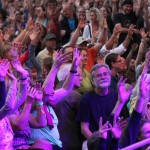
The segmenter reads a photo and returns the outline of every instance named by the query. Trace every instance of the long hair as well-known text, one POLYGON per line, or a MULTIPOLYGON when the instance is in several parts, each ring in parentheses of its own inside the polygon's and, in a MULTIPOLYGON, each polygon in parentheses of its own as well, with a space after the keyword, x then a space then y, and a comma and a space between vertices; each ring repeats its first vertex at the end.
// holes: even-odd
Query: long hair
POLYGON ((102 13, 98 10, 100 9, 92 7, 91 9, 90 7, 89 14, 91 12, 95 13, 97 22, 98 22, 99 28, 99 30, 102 30, 103 29, 103 25, 104 19, 102 13))

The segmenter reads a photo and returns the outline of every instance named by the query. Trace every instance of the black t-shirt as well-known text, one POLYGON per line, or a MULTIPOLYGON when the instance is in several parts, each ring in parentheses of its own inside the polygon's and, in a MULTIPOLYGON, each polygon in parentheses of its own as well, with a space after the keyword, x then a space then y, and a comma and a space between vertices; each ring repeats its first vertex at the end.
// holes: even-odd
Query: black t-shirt
POLYGON ((108 118, 112 111, 115 106, 116 103, 118 99, 117 92, 116 92, 113 90, 109 90, 109 92, 108 94, 104 96, 100 96, 94 91, 89 92, 85 94, 82 98, 79 108, 77 117, 77 121, 84 122, 88 122, 89 124, 89 128, 91 132, 97 131, 99 128, 99 120, 101 116, 103 119, 103 125, 108 119, 108 118))

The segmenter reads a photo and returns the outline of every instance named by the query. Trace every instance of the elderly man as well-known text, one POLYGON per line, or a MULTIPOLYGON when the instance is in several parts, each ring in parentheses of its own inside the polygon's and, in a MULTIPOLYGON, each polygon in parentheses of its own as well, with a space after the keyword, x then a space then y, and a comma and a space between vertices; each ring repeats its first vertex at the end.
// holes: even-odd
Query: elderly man
POLYGON ((118 98, 117 96, 117 92, 114 91, 110 89, 109 88, 111 81, 111 75, 109 67, 105 64, 101 65, 102 64, 97 64, 92 68, 91 73, 91 77, 94 87, 95 85, 95 90, 87 93, 84 95, 81 101, 78 112, 77 120, 81 122, 81 131, 85 138, 87 139, 91 136, 93 132, 98 131, 99 127, 99 118, 102 117, 103 119, 103 123, 105 123, 106 122, 108 117, 111 113, 115 105, 118 98))

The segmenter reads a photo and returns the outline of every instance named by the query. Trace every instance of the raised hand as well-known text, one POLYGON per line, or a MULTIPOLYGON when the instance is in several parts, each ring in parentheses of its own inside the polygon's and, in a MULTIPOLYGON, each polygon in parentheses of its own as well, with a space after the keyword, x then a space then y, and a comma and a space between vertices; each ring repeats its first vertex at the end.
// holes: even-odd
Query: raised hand
POLYGON ((34 27, 34 22, 32 20, 28 20, 27 24, 26 25, 26 30, 29 31, 33 29, 34 27))
POLYGON ((28 70, 27 72, 22 66, 20 62, 21 61, 15 60, 11 62, 12 65, 15 70, 20 74, 22 78, 27 78, 28 74, 28 70))
POLYGON ((150 84, 148 83, 150 83, 149 79, 146 78, 148 78, 147 75, 147 74, 142 73, 141 77, 140 78, 140 82, 139 87, 140 97, 144 99, 148 98, 150 95, 149 90, 150 92, 150 84))
POLYGON ((102 117, 100 117, 99 124, 99 133, 101 138, 106 139, 107 139, 107 132, 112 129, 112 128, 111 124, 107 121, 104 125, 102 125, 103 121, 102 117))
POLYGON ((43 97, 43 93, 41 83, 36 82, 34 86, 35 90, 36 88, 36 93, 35 97, 36 101, 41 101, 43 97))
POLYGON ((128 35, 131 36, 133 35, 136 29, 134 29, 135 27, 135 25, 131 24, 129 27, 128 31, 128 35))
POLYGON ((7 71, 7 75, 9 79, 13 82, 17 82, 17 79, 14 75, 12 71, 8 72, 7 71))
POLYGON ((86 23, 85 19, 81 18, 78 24, 78 27, 80 30, 84 28, 86 24, 86 23))
POLYGON ((116 35, 120 34, 121 32, 121 30, 122 28, 120 23, 116 24, 113 30, 113 34, 116 35))
POLYGON ((144 28, 142 28, 141 27, 140 32, 142 39, 144 39, 144 41, 147 37, 148 33, 147 31, 146 33, 144 28))
POLYGON ((117 122, 116 116, 114 116, 113 125, 112 130, 111 131, 114 138, 119 139, 121 136, 123 129, 127 126, 127 122, 122 116, 117 122))
POLYGON ((81 56, 80 54, 80 50, 79 52, 78 48, 74 48, 73 56, 72 69, 72 70, 76 70, 80 63, 80 62, 83 58, 82 54, 81 56))
POLYGON ((127 79, 123 79, 123 78, 122 76, 118 83, 118 89, 119 99, 120 103, 126 103, 128 100, 132 90, 132 86, 128 86, 130 87, 127 89, 125 83, 127 79))
POLYGON ((34 98, 36 97, 37 91, 34 87, 29 86, 27 90, 27 102, 32 103, 33 103, 34 98))
POLYGON ((40 32, 40 28, 38 27, 37 26, 34 30, 30 30, 28 33, 28 35, 32 43, 37 44, 37 40, 40 32))
POLYGON ((59 68, 62 64, 68 62, 68 60, 70 52, 69 52, 62 54, 62 53, 61 49, 59 52, 58 50, 55 54, 54 60, 53 67, 59 68))
POLYGON ((7 74, 10 67, 10 61, 9 63, 8 59, 3 59, 0 65, 0 76, 1 78, 5 78, 6 74, 7 74))

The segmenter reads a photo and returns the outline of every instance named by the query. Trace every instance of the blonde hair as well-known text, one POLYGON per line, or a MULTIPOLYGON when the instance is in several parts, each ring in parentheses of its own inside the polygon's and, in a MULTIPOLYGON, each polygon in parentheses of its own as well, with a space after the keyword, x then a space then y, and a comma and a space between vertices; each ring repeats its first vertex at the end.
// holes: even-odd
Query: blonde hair
POLYGON ((98 22, 99 28, 99 30, 102 30, 103 29, 103 25, 104 19, 102 12, 100 12, 98 8, 96 8, 92 7, 91 9, 90 7, 89 14, 91 12, 95 13, 97 22, 98 22))

